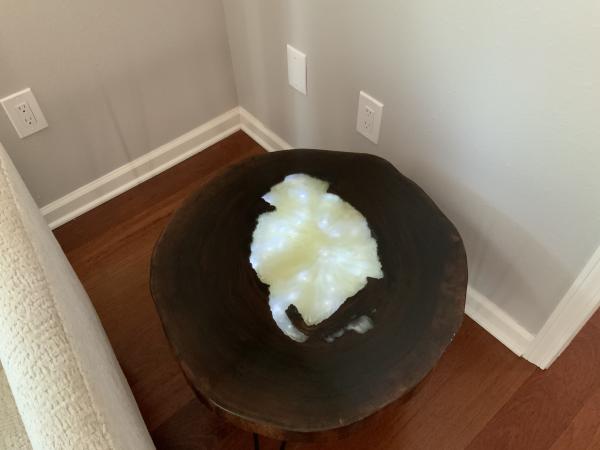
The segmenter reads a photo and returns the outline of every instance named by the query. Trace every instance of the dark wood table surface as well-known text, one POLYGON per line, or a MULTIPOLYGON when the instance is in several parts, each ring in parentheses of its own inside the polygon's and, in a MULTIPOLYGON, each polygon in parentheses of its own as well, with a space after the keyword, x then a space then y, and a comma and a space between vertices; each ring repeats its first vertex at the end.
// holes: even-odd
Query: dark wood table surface
POLYGON ((290 150, 252 157, 224 171, 190 197, 174 215, 155 248, 151 266, 151 291, 166 333, 187 380, 199 397, 218 413, 244 429, 280 439, 315 439, 335 437, 352 430, 361 420, 394 401, 405 398, 432 369, 457 332, 463 320, 467 280, 466 256, 463 243, 455 227, 417 185, 402 175, 390 163, 373 155, 314 150, 290 150), (286 338, 274 324, 268 305, 268 288, 259 281, 249 262, 251 236, 258 216, 269 206, 260 198, 288 174, 305 173, 330 182, 330 189, 364 215, 375 237, 384 274, 381 280, 369 279, 367 286, 344 304, 333 316, 318 326, 307 342, 301 344, 286 338), (331 343, 324 342, 322 336, 343 327, 352 318, 373 311, 374 329, 365 334, 348 333, 331 343))

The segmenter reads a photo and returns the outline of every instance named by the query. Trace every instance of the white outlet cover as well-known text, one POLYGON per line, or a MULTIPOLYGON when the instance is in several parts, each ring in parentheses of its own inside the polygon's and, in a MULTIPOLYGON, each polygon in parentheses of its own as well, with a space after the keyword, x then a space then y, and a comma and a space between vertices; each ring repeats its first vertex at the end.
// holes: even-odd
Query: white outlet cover
POLYGON ((288 44, 287 47, 288 75, 288 81, 291 86, 303 94, 307 96, 307 67, 306 63, 307 59, 306 55, 288 44))
POLYGON ((28 88, 8 96, 0 100, 4 110, 20 138, 24 138, 49 126, 31 89, 28 88))
POLYGON ((377 144, 379 140, 384 104, 363 91, 361 91, 359 97, 359 101, 357 119, 357 131, 375 144, 377 144))

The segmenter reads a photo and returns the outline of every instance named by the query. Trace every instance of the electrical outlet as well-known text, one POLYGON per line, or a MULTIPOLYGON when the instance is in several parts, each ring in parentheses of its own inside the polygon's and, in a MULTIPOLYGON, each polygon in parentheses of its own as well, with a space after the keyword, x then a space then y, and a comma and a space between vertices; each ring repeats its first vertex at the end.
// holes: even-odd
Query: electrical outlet
POLYGON ((28 103, 24 102, 19 104, 14 107, 17 111, 21 121, 25 127, 29 128, 37 126, 37 120, 30 107, 28 103))
POLYGON ((370 106, 366 105, 364 106, 363 115, 361 121, 362 130, 366 135, 372 135, 375 124, 375 112, 370 106))
POLYGON ((45 128, 48 126, 47 122, 30 88, 24 90, 11 95, 0 100, 5 111, 17 133, 20 138, 24 138, 45 128))
POLYGON ((306 55, 288 44, 287 47, 288 73, 288 81, 291 86, 303 94, 307 96, 307 82, 306 80, 307 76, 306 55))
POLYGON ((379 138, 384 105, 380 102, 367 94, 363 91, 361 91, 359 97, 359 101, 357 119, 357 131, 377 145, 379 138))

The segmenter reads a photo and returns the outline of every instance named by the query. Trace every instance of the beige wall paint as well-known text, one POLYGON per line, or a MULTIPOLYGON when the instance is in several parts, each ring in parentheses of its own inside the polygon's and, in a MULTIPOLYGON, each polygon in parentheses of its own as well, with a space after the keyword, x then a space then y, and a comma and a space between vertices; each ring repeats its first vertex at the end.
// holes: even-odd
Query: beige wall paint
POLYGON ((44 205, 198 126, 237 105, 237 100, 226 33, 222 2, 218 0, 179 0, 174 2, 159 0, 85 0, 1 0, 0 5, 0 98, 26 87, 32 88, 49 122, 49 128, 22 141, 17 137, 4 113, 0 112, 0 140, 7 148, 39 205, 44 205))
POLYGON ((375 0, 224 0, 240 104, 294 146, 369 152, 385 156, 404 173, 418 182, 456 223, 465 240, 469 258, 471 284, 533 333, 538 331, 600 242, 600 60, 598 56, 600 4, 593 0, 558 1, 493 1, 375 0), (354 128, 358 94, 361 88, 385 103, 382 135, 377 147, 356 133, 354 128), (290 43, 308 54, 308 98, 287 87, 285 43, 290 43))

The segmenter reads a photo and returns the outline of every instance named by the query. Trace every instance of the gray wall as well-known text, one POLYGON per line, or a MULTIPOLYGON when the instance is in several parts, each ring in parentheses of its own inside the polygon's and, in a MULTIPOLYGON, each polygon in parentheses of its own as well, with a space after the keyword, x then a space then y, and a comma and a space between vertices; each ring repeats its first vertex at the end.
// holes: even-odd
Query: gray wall
POLYGON ((494 1, 375 0, 224 0, 227 22, 240 103, 292 145, 377 153, 389 159, 404 173, 418 182, 456 223, 467 244, 471 284, 533 333, 537 332, 598 245, 600 240, 600 63, 598 56, 600 12, 596 0, 494 1), (361 88, 385 103, 382 133, 378 147, 363 138, 354 130, 358 93, 361 88), (308 54, 308 98, 287 87, 285 43, 292 44, 308 54))
POLYGON ((39 205, 43 206, 121 165, 198 126, 237 105, 237 100, 225 27, 223 8, 221 0, 84 0, 0 0, 0 98, 29 86, 33 89, 49 123, 48 129, 22 140, 17 137, 4 112, 0 112, 0 140, 7 148, 39 205))

